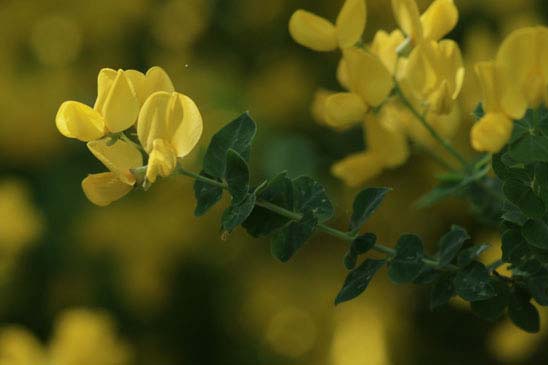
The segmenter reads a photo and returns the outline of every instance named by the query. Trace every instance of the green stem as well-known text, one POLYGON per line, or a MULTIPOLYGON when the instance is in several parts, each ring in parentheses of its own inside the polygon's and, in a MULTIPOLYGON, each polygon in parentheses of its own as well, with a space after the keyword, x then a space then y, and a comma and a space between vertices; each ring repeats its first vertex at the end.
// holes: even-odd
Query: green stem
POLYGON ((464 168, 468 168, 468 163, 462 155, 452 145, 452 144, 445 139, 431 126, 423 115, 417 111, 410 101, 405 95, 401 89, 397 81, 395 81, 395 89, 405 107, 417 118, 422 125, 438 143, 454 157, 464 168))
MULTIPOLYGON (((258 206, 292 220, 297 221, 301 220, 303 216, 299 213, 287 209, 267 201, 257 200, 256 205, 258 206)), ((223 189, 227 189, 227 184, 204 176, 185 169, 179 165, 177 172, 181 175, 187 176, 203 182, 223 189)), ((344 241, 351 242, 356 239, 356 235, 336 229, 327 225, 321 223, 316 227, 321 231, 344 241)), ((392 248, 381 244, 375 244, 373 248, 375 251, 386 254, 392 257, 396 255, 396 251, 392 248)), ((424 264, 436 268, 439 266, 439 262, 429 258, 423 258, 424 264)), ((455 270, 458 268, 452 265, 447 268, 450 270, 455 270)))

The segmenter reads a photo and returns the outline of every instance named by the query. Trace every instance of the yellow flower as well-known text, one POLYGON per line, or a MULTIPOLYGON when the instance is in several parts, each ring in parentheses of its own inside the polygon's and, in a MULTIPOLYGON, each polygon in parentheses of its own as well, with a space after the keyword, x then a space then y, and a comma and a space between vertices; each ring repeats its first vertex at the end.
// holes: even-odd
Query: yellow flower
POLYGON ((9 326, 0 330, 0 365, 32 365, 45 363, 46 355, 42 346, 34 336, 25 329, 17 326, 9 326))
POLYGON ((138 138, 145 151, 150 154, 146 176, 147 180, 152 183, 156 181, 157 176, 169 176, 174 170, 177 163, 177 158, 182 158, 188 155, 200 139, 203 128, 202 117, 195 103, 187 96, 179 93, 157 92, 149 97, 142 107, 139 117, 137 128, 138 138))
POLYGON ((94 109, 82 103, 74 101, 67 101, 62 104, 56 116, 56 124, 59 131, 66 137, 79 139, 85 142, 100 139, 108 133, 117 133, 126 130, 135 123, 139 110, 139 102, 127 76, 123 70, 112 73, 113 70, 103 70, 99 73, 98 82, 98 97, 94 109))
POLYGON ((380 30, 376 33, 371 46, 371 52, 377 55, 391 74, 394 74, 396 70, 396 66, 398 58, 397 49, 404 41, 404 37, 401 31, 397 30, 392 31, 389 35, 385 30, 380 30))
POLYGON ((98 95, 93 108, 80 102, 72 101, 64 102, 59 109, 56 118, 56 124, 58 129, 64 136, 81 140, 86 142, 100 139, 109 133, 119 133, 131 127, 136 122, 140 107, 149 95, 157 91, 173 91, 173 85, 166 73, 160 67, 152 67, 146 75, 134 70, 124 70, 102 69, 98 76, 98 95))
POLYGON ((141 167, 143 163, 142 155, 138 149, 130 143, 119 140, 111 146, 108 141, 104 139, 102 140, 88 142, 88 149, 111 171, 106 173, 91 174, 82 181, 82 188, 87 198, 93 203, 99 206, 106 206, 124 196, 132 190, 136 180, 130 170, 134 168, 141 167))
POLYGON ((511 33, 503 42, 496 56, 496 66, 503 84, 504 93, 500 97, 500 103, 503 110, 511 117, 516 120, 522 118, 529 107, 536 108, 542 103, 548 103, 548 27, 527 27, 511 33))
POLYGON ((425 41, 414 48, 409 57, 402 65, 401 71, 398 75, 398 79, 405 94, 413 103, 419 111, 425 107, 427 111, 442 114, 450 113, 456 100, 461 92, 465 73, 461 53, 457 44, 451 40, 444 40, 439 42, 431 41, 425 41))
POLYGON ((475 69, 482 89, 483 97, 483 108, 485 113, 484 117, 473 126, 471 132, 471 144, 474 149, 478 151, 494 153, 500 151, 509 140, 511 136, 513 128, 513 123, 509 116, 505 113, 501 103, 502 95, 508 94, 505 90, 505 86, 501 78, 500 70, 494 62, 483 62, 477 64, 475 69))
POLYGON ((364 123, 366 151, 349 156, 333 165, 331 170, 333 175, 343 180, 348 186, 360 186, 368 180, 377 176, 386 168, 395 168, 406 162, 410 153, 406 135, 402 127, 398 125, 399 121, 397 118, 392 119, 393 115, 390 112, 390 108, 383 107, 386 111, 382 111, 377 115, 370 113, 365 116, 364 123))
POLYGON ((458 11, 453 0, 435 0, 421 17, 415 0, 392 0, 392 7, 394 15, 399 27, 414 45, 418 45, 424 40, 438 40, 442 38, 454 28, 458 21, 458 11))
POLYGON ((292 16, 289 23, 289 30, 291 35, 295 41, 305 47, 318 51, 332 51, 339 47, 342 49, 352 47, 359 42, 366 26, 366 9, 365 0, 346 0, 338 16, 335 24, 323 18, 304 10, 297 10, 292 16))

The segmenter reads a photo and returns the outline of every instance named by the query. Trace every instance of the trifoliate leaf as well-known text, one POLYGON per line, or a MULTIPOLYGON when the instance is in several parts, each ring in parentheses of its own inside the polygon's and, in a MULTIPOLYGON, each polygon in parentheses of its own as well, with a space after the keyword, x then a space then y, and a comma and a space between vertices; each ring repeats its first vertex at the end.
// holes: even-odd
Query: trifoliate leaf
POLYGON ((474 245, 466 249, 461 251, 458 255, 457 262, 459 267, 463 268, 467 266, 471 263, 485 251, 490 248, 490 244, 480 244, 478 245, 474 245))
POLYGON ((220 178, 224 177, 226 169, 227 152, 230 148, 238 153, 246 162, 249 158, 252 142, 256 133, 256 124, 247 112, 225 126, 213 136, 206 152, 204 159, 204 170, 208 175, 220 178))
POLYGON ((383 267, 386 261, 380 260, 367 259, 359 266, 348 274, 343 286, 336 298, 335 303, 336 305, 355 298, 365 291, 372 279, 379 269, 383 267))
POLYGON ((435 283, 431 290, 430 295, 430 307, 432 311, 442 306, 446 305, 449 301, 455 294, 455 288, 453 283, 454 277, 452 274, 443 274, 435 283))
MULTIPOLYGON (((269 181, 265 187, 258 193, 257 199, 261 201, 269 202, 290 211, 294 210, 293 184, 285 172, 283 172, 269 181)), ((257 237, 266 236, 285 226, 290 220, 285 217, 264 208, 256 206, 250 216, 242 225, 250 235, 257 237)))
POLYGON ((535 217, 539 218, 543 216, 545 211, 545 207, 543 201, 535 194, 530 185, 528 185, 517 179, 512 178, 505 181, 503 187, 504 193, 509 200, 521 209, 523 213, 531 217, 535 217))
MULTIPOLYGON (((221 187, 214 186, 204 182, 196 180, 194 184, 194 192, 197 204, 195 210, 194 214, 198 217, 203 215, 217 203, 222 198, 223 190, 221 187)), ((200 176, 202 176, 216 180, 211 176, 207 175, 205 172, 201 172, 200 176)))
POLYGON ((509 303, 510 293, 507 285, 500 280, 492 279, 491 281, 496 293, 492 298, 485 300, 471 302, 471 310, 480 318, 493 322, 499 319, 504 313, 509 303))
POLYGON ((275 257, 282 262, 286 262, 295 254, 310 237, 314 231, 318 223, 317 218, 310 212, 306 212, 301 220, 292 222, 286 227, 276 233, 273 238, 271 244, 271 251, 274 257, 275 257))
POLYGON ((548 162, 548 137, 528 134, 514 144, 510 145, 509 156, 514 160, 518 162, 527 164, 539 162, 548 162))
POLYGON ((538 311, 534 305, 524 298, 518 295, 512 295, 509 305, 508 312, 510 318, 514 324, 523 330, 530 333, 537 333, 540 329, 540 317, 538 311))
POLYGON ((548 225, 542 221, 534 219, 526 222, 522 228, 521 232, 527 243, 534 247, 538 248, 542 250, 548 250, 548 225))
POLYGON ((455 278, 454 283, 457 294, 464 299, 471 302, 489 299, 493 297, 496 293, 490 281, 489 273, 485 265, 478 262, 474 262, 458 272, 455 278))
POLYGON ((223 231, 232 232, 235 228, 241 224, 248 218, 252 211, 255 205, 256 201, 256 196, 253 194, 248 194, 245 198, 240 201, 235 201, 233 200, 231 205, 224 211, 222 218, 222 222, 221 226, 223 231))
POLYGON ((389 269, 389 278, 396 284, 412 282, 421 272, 424 265, 422 261, 423 257, 423 245, 421 239, 415 235, 402 235, 399 240, 396 247, 396 254, 390 262, 389 269))
POLYGON ((244 199, 249 192, 250 180, 249 168, 245 160, 235 151, 233 149, 229 149, 227 153, 227 161, 225 177, 229 191, 235 201, 238 202, 244 199))
POLYGON ((462 247, 465 242, 471 238, 466 231, 462 228, 458 226, 454 225, 449 232, 442 237, 439 242, 439 251, 438 256, 439 262, 441 267, 448 265, 455 257, 462 247))
POLYGON ((367 188, 358 193, 353 204, 353 213, 351 218, 350 227, 350 231, 357 231, 375 211, 379 207, 386 195, 392 189, 386 188, 367 188))
POLYGON ((547 273, 542 275, 532 276, 527 279, 527 285, 533 297, 540 305, 544 306, 548 306, 548 277, 547 273))
POLYGON ((323 223, 332 217, 334 213, 334 209, 327 195, 323 186, 309 177, 303 176, 293 180, 294 202, 294 207, 296 211, 302 213, 311 211, 318 220, 318 222, 323 223))
POLYGON ((351 245, 351 250, 357 254, 359 255, 364 254, 374 247, 375 244, 377 239, 376 235, 372 233, 367 233, 365 234, 360 236, 353 240, 352 244, 351 245))

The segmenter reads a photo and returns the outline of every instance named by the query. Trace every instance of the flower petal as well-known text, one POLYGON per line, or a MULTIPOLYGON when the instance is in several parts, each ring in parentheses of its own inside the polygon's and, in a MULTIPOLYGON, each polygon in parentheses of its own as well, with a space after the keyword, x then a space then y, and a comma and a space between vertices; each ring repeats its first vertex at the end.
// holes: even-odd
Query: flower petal
POLYGON ((141 105, 143 104, 146 99, 145 95, 146 93, 145 88, 146 90, 146 76, 142 72, 135 70, 126 70, 124 72, 131 85, 133 88, 134 92, 138 99, 141 105))
POLYGON ((513 118, 518 119, 522 118, 528 106, 528 102, 525 91, 531 86, 528 82, 536 63, 535 28, 523 28, 512 33, 504 40, 496 56, 496 64, 501 72, 501 80, 503 93, 501 96, 501 105, 505 112, 513 118))
POLYGON ((175 89, 172 81, 168 74, 160 67, 156 66, 149 69, 146 74, 145 85, 145 92, 143 102, 151 95, 156 92, 162 91, 171 93, 175 91, 175 89))
POLYGON ((139 116, 138 131, 139 140, 147 152, 152 151, 152 145, 155 139, 163 139, 171 143, 178 157, 183 157, 190 153, 200 139, 203 127, 202 118, 196 104, 188 97, 179 93, 175 93, 157 92, 147 99, 143 107, 139 116))
POLYGON ((133 188, 131 185, 126 184, 119 180, 115 174, 111 172, 105 173, 91 174, 82 181, 82 188, 87 198, 93 203, 99 206, 106 206, 128 194, 133 188))
POLYGON ((173 93, 169 113, 170 123, 174 131, 172 135, 171 142, 172 146, 174 147, 178 157, 183 157, 189 154, 200 140, 203 130, 203 122, 202 117, 198 108, 194 101, 187 96, 179 93, 173 93))
POLYGON ((297 10, 292 16, 289 23, 289 31, 294 40, 301 45, 316 51, 332 51, 338 48, 337 34, 335 26, 327 20, 314 14, 304 10, 297 10))
POLYGON ((93 109, 85 104, 74 101, 67 101, 61 105, 56 116, 56 125, 59 131, 65 136, 71 138, 75 138, 85 142, 98 139, 104 136, 105 132, 105 125, 103 117, 93 109))
POLYGON ((510 139, 513 129, 513 122, 505 115, 501 113, 488 113, 479 121, 474 125, 471 131, 471 143, 473 148, 478 151, 482 152, 497 153, 503 148, 510 139))
POLYGON ((174 149, 163 139, 156 139, 153 143, 153 148, 150 154, 147 168, 146 177, 149 182, 154 183, 159 175, 165 177, 171 175, 177 165, 177 157, 174 149))
POLYGON ((366 138, 366 145, 367 151, 377 156, 378 159, 381 160, 386 167, 398 167, 407 161, 410 155, 410 152, 406 136, 402 130, 385 128, 383 124, 378 120, 376 116, 372 114, 368 114, 364 122, 366 138))
POLYGON ((396 21, 398 24, 400 29, 417 44, 423 39, 422 30, 422 25, 420 21, 420 14, 415 0, 392 0, 392 8, 396 21))
POLYGON ((100 70, 97 83, 98 87, 98 95, 94 107, 95 110, 101 113, 108 95, 112 86, 117 75, 117 71, 109 68, 105 68, 100 70))
POLYGON ((132 185, 135 183, 135 178, 130 171, 130 169, 139 167, 143 165, 143 159, 140 151, 133 145, 127 142, 119 140, 109 147, 107 139, 100 140, 89 142, 87 145, 92 154, 98 159, 125 184, 132 185))
POLYGON ((337 93, 328 97, 325 102, 326 124, 337 129, 344 129, 362 121, 367 111, 367 107, 359 95, 352 93, 337 93))
POLYGON ((369 180, 379 175, 383 169, 383 162, 371 153, 358 153, 349 156, 331 166, 331 171, 334 176, 344 181, 347 186, 356 187, 363 185, 369 180))
POLYGON ((458 10, 455 5, 453 0, 435 0, 429 7, 421 17, 424 38, 435 40, 438 40, 442 38, 447 34, 456 26, 459 17, 458 10))
POLYGON ((346 0, 338 16, 336 23, 336 27, 339 46, 342 48, 346 48, 354 46, 361 38, 366 26, 366 18, 367 16, 365 0, 346 0))
POLYGON ((381 104, 389 94, 393 87, 393 83, 391 75, 379 58, 372 54, 361 49, 353 48, 344 51, 344 56, 347 66, 351 84, 351 90, 361 96, 368 105, 375 107, 381 104))
POLYGON ((497 82, 496 67, 494 62, 481 62, 475 65, 475 71, 479 81, 482 91, 482 105, 485 112, 496 112, 501 111, 499 100, 499 92, 497 82))
POLYGON ((371 46, 371 51, 380 58, 383 63, 388 70, 393 74, 395 73, 396 66, 398 59, 397 48, 405 41, 403 34, 398 30, 394 30, 389 34, 382 30, 381 30, 376 33, 371 46))
POLYGON ((124 71, 119 70, 115 79, 110 89, 100 112, 103 116, 108 130, 113 133, 117 133, 126 130, 134 124, 138 115, 140 106, 136 95, 124 71))

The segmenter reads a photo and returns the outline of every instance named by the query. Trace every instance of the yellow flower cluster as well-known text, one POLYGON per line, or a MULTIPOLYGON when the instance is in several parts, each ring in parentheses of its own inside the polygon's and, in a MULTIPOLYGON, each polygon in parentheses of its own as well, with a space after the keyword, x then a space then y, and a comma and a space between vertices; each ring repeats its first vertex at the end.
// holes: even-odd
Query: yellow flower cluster
POLYGON ((485 113, 484 117, 471 129, 471 143, 475 150, 495 153, 500 151, 509 140, 513 129, 513 120, 519 120, 524 116, 528 108, 536 108, 542 104, 548 104, 548 27, 527 27, 513 32, 504 40, 494 60, 477 64, 476 70, 483 93, 483 106, 485 113))
POLYGON ((377 32, 371 44, 363 45, 362 36, 366 26, 366 5, 364 0, 346 0, 335 24, 318 16, 303 10, 296 11, 290 20, 289 29, 292 36, 299 44, 317 51, 330 51, 341 48, 342 56, 337 73, 339 84, 348 91, 326 95, 322 93, 315 108, 320 113, 322 121, 331 128, 344 129, 359 123, 363 123, 365 135, 366 151, 352 155, 333 165, 332 172, 351 186, 358 186, 388 168, 398 167, 407 161, 410 155, 409 140, 430 149, 435 143, 427 129, 420 125, 417 116, 421 115, 433 130, 445 137, 451 137, 455 131, 460 116, 455 102, 461 91, 464 77, 464 69, 460 49, 454 41, 441 39, 454 28, 458 19, 458 12, 452 0, 435 0, 421 16, 414 0, 392 0, 392 9, 399 28, 389 33, 383 30, 377 32))
POLYGON ((56 124, 58 129, 64 136, 84 141, 93 155, 108 168, 109 172, 90 175, 83 180, 82 185, 84 192, 90 201, 100 206, 105 206, 122 197, 132 190, 138 181, 132 170, 143 166, 143 158, 141 150, 148 154, 148 165, 146 169, 146 184, 155 182, 158 176, 170 176, 177 166, 177 159, 188 155, 200 139, 203 127, 200 113, 196 105, 188 96, 175 92, 172 81, 162 68, 152 67, 146 74, 133 70, 120 70, 104 69, 100 71, 98 78, 98 95, 93 108, 80 102, 68 101, 62 104, 56 116, 56 124), (130 135, 136 135, 139 143, 133 142, 130 135))
POLYGON ((68 365, 125 365, 130 363, 131 355, 129 346, 118 338, 113 320, 106 313, 84 309, 72 309, 64 312, 56 323, 53 336, 48 346, 44 346, 27 329, 17 326, 7 326, 0 329, 0 365, 30 365, 45 364, 68 365))

